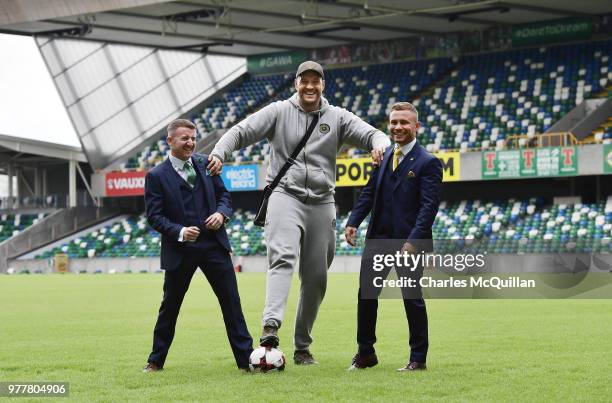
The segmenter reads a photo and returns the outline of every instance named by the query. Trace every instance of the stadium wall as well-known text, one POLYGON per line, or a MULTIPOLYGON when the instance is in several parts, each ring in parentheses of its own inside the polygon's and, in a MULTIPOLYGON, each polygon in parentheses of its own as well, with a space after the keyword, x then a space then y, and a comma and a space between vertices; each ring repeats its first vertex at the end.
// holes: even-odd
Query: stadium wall
MULTIPOLYGON (((612 266, 612 254, 543 254, 490 254, 486 256, 487 272, 506 273, 531 272, 536 273, 554 272, 558 273, 560 269, 566 268, 568 273, 576 274, 587 269, 594 271, 603 270, 609 270, 612 266), (580 266, 576 265, 580 259, 580 266)), ((134 273, 159 271, 159 258, 107 258, 73 259, 69 261, 69 271, 75 273, 105 273, 110 274, 130 271, 134 273)), ((31 273, 51 273, 55 270, 52 260, 45 261, 29 259, 12 261, 10 267, 17 273, 27 270, 31 273)), ((249 256, 241 257, 233 256, 234 265, 241 265, 241 272, 250 273, 265 272, 268 266, 266 256, 249 256)), ((360 271, 361 256, 336 256, 330 268, 330 272, 337 273, 355 273, 360 271)), ((296 268, 296 272, 300 269, 296 268)))
MULTIPOLYGON (((160 270, 160 262, 159 257, 149 258, 143 258, 131 257, 129 258, 101 258, 71 259, 69 262, 69 270, 76 273, 81 272, 94 273, 98 272, 102 273, 123 272, 130 270, 135 273, 143 271, 150 272, 154 272, 160 270)), ((44 273, 50 273, 54 271, 54 264, 52 259, 47 260, 33 259, 12 260, 8 266, 18 272, 26 270, 32 273, 40 271, 44 273)), ((234 266, 240 265, 243 272, 265 272, 268 268, 266 256, 233 256, 234 266)), ((360 256, 337 256, 331 266, 330 271, 337 272, 355 272, 359 271, 360 256)))

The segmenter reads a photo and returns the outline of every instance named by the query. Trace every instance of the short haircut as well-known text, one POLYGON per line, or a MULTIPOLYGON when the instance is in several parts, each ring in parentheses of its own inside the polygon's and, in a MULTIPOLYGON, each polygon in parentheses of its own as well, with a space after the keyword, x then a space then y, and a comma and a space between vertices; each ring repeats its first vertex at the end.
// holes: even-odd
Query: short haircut
POLYGON ((190 121, 186 119, 176 119, 171 122, 167 127, 167 132, 168 136, 169 136, 173 135, 175 130, 181 127, 185 127, 194 130, 196 129, 196 126, 190 121))
POLYGON ((412 103, 406 102, 395 102, 391 107, 391 111, 396 111, 407 110, 412 112, 416 115, 417 121, 418 123, 418 112, 416 108, 412 103))

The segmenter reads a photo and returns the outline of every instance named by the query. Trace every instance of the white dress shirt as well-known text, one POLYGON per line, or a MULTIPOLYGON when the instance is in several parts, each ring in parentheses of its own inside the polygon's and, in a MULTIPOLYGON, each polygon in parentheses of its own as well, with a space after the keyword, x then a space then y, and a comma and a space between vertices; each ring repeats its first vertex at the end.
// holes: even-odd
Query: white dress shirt
MULTIPOLYGON (((183 160, 176 157, 170 154, 169 157, 171 163, 176 172, 187 182, 187 173, 185 169, 184 170, 184 166, 187 162, 187 160, 183 160)), ((194 166, 193 162, 190 157, 189 161, 193 167, 194 166)))
POLYGON ((400 147, 397 143, 394 146, 394 153, 395 151, 399 147, 401 148, 402 154, 399 158, 398 161, 398 166, 402 161, 405 156, 411 151, 416 143, 416 139, 415 137, 412 141, 400 147))
MULTIPOLYGON (((177 158, 170 154, 169 159, 173 167, 178 174, 187 182, 187 173, 184 167, 187 162, 188 161, 177 158)), ((183 237, 184 236, 185 226, 180 231, 179 235, 178 242, 186 242, 183 237)), ((193 165, 193 161, 191 161, 192 167, 193 165)))

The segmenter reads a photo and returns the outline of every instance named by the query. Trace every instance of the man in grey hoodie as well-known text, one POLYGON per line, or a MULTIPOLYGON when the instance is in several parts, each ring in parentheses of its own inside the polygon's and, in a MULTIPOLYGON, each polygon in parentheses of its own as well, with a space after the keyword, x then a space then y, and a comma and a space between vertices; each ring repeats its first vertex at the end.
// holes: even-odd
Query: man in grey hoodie
POLYGON ((336 155, 344 142, 371 151, 374 163, 379 163, 390 141, 386 135, 345 109, 330 105, 322 95, 325 84, 323 68, 317 62, 307 61, 298 66, 295 82, 296 93, 289 99, 272 103, 234 126, 223 135, 211 153, 208 168, 212 174, 219 174, 224 160, 234 151, 266 139, 270 142, 270 155, 266 181, 271 183, 305 134, 313 118, 318 115, 319 121, 307 143, 269 199, 265 228, 268 262, 266 300, 263 315, 263 332, 260 345, 277 347, 279 341, 277 332, 283 321, 292 275, 298 259, 301 284, 294 335, 294 363, 306 365, 317 363, 308 349, 312 342, 311 331, 326 290, 327 272, 335 253, 335 211, 334 198, 336 163, 336 155))

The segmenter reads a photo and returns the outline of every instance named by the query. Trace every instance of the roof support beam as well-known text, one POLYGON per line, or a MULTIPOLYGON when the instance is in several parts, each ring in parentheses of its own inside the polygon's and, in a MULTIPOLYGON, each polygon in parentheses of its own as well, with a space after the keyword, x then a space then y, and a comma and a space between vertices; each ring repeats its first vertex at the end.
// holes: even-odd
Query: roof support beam
POLYGON ((566 10, 558 8, 550 8, 541 6, 525 4, 513 3, 500 1, 497 5, 508 7, 512 9, 516 9, 534 12, 544 13, 566 17, 578 16, 585 17, 592 17, 592 14, 575 11, 566 10))
MULTIPOLYGON (((414 12, 413 14, 428 18, 436 19, 440 19, 448 21, 448 15, 453 13, 453 11, 449 11, 443 14, 437 14, 429 12, 419 12, 419 9, 413 10, 399 9, 386 7, 368 6, 367 10, 372 10, 389 13, 395 13, 414 12)), ((470 23, 484 25, 509 25, 504 22, 486 20, 475 18, 468 18, 461 16, 455 20, 470 23)), ((329 5, 347 8, 356 8, 357 4, 341 2, 330 3, 329 5)), ((475 13, 479 11, 475 9, 473 10, 469 10, 469 12, 475 13)), ((471 3, 471 5, 478 5, 478 3, 471 3)), ((491 7, 490 2, 488 2, 488 7, 491 7)))
MULTIPOLYGON (((395 32, 407 34, 435 34, 438 32, 432 31, 411 29, 385 25, 366 23, 360 21, 359 26, 366 28, 391 32, 395 32)), ((299 15, 248 9, 238 7, 228 6, 232 10, 249 13, 256 15, 289 19, 299 21, 300 17, 299 15)), ((315 17, 327 22, 334 22, 338 24, 343 24, 350 23, 349 19, 340 19, 328 17, 315 17)), ((282 33, 286 34, 288 32, 298 33, 300 31, 286 31, 286 26, 285 28, 271 29, 264 30, 264 32, 273 33, 282 33)), ((204 4, 185 1, 178 1, 174 3, 195 6, 205 6, 204 4)), ((307 25, 301 24, 296 27, 307 27, 307 25)), ((328 3, 333 5, 335 3, 328 3)))
MULTIPOLYGON (((172 32, 166 32, 164 36, 186 39, 196 40, 200 41, 205 40, 209 40, 213 42, 223 42, 240 44, 252 46, 257 46, 287 50, 296 49, 307 50, 307 48, 284 45, 269 44, 269 43, 233 39, 229 40, 225 38, 216 36, 197 35, 176 33, 172 32)), ((119 27, 93 23, 89 25, 93 28, 97 28, 121 32, 135 33, 159 37, 160 31, 133 28, 119 27)), ((78 24, 70 21, 56 20, 45 20, 45 22, 62 25, 73 26, 78 24)))
MULTIPOLYGON (((228 24, 219 22, 215 22, 196 20, 188 20, 184 21, 179 21, 180 24, 186 24, 210 27, 220 27, 229 29, 233 28, 245 31, 259 32, 261 29, 255 26, 240 25, 234 24, 228 24)), ((141 18, 151 20, 159 21, 163 19, 159 17, 154 17, 147 15, 130 12, 120 11, 105 12, 105 14, 116 15, 127 17, 141 18)), ((348 38, 329 35, 316 35, 316 38, 328 40, 339 41, 345 42, 348 38)), ((304 36, 294 32, 277 32, 286 36, 304 37, 304 36)), ((350 42, 360 42, 355 40, 350 42)), ((261 11, 256 13, 261 14, 261 11)))

